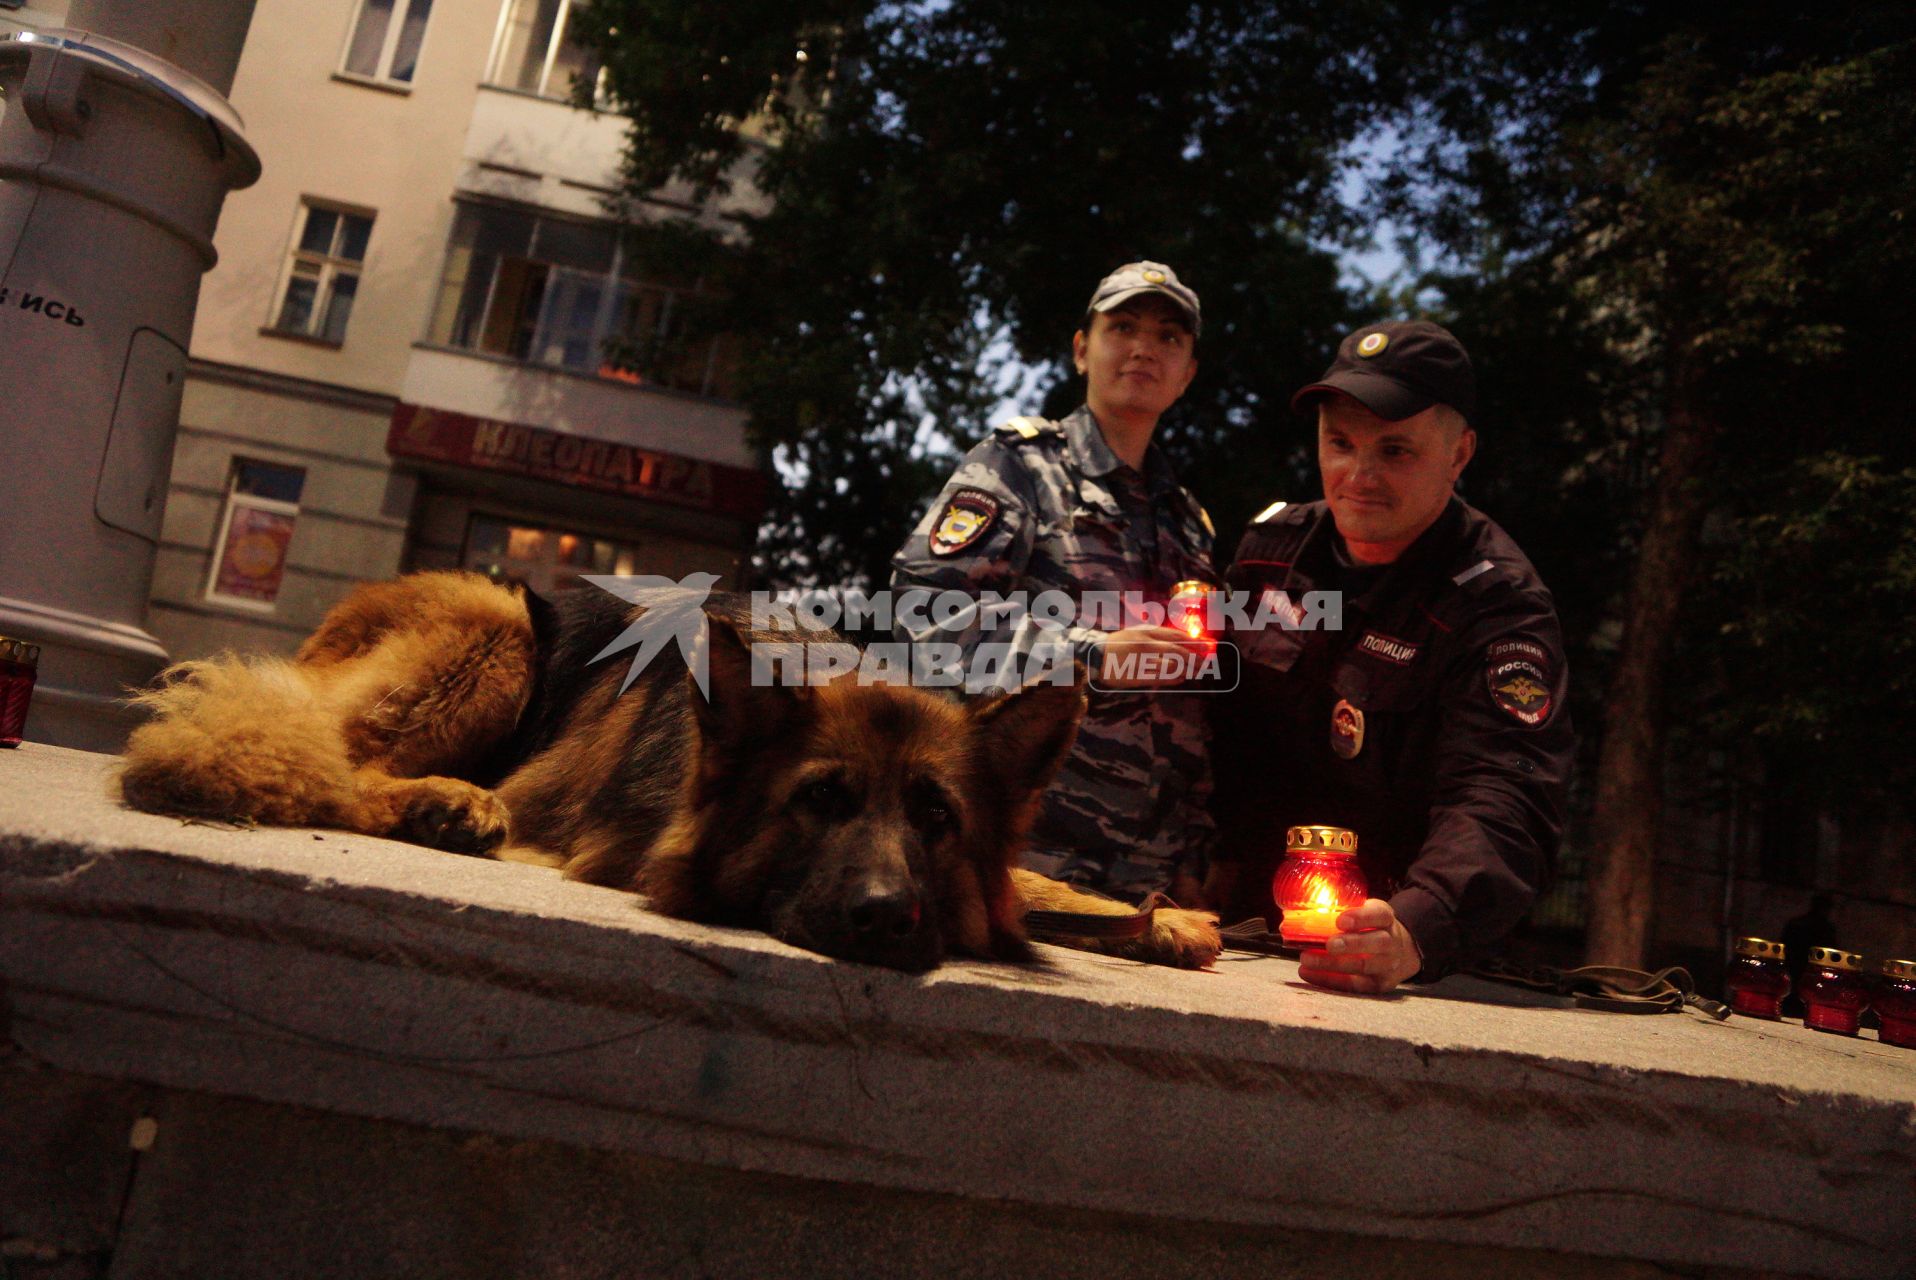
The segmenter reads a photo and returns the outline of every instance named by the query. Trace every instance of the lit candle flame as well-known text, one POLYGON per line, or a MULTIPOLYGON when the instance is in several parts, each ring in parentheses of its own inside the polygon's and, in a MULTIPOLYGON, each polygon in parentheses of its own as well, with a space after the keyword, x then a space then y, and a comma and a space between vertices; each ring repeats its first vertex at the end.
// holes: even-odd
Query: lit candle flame
POLYGON ((1309 904, 1316 910, 1332 910, 1341 905, 1333 886, 1321 879, 1316 879, 1311 882, 1309 894, 1309 904))
POLYGON ((1202 638, 1204 628, 1202 619, 1194 613, 1187 615, 1184 624, 1184 628, 1189 636, 1194 639, 1202 638))

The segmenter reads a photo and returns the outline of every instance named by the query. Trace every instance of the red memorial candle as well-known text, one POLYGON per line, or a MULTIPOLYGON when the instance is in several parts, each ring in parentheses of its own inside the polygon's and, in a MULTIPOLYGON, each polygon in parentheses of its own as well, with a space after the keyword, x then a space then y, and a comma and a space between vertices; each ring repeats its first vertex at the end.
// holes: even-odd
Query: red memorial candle
POLYGON ((1832 948, 1816 947, 1810 949, 1808 966, 1798 980, 1796 993, 1806 1006, 1805 1025, 1822 1031, 1852 1036, 1857 1034, 1860 1014, 1870 1001, 1861 973, 1862 956, 1832 948))
POLYGON ((1773 1020, 1781 1019, 1780 1004, 1791 988, 1785 961, 1785 949, 1781 943, 1756 937, 1743 937, 1736 940, 1734 958, 1725 979, 1727 998, 1733 1012, 1773 1020))
POLYGON ((27 642, 0 636, 0 747, 16 747, 20 745, 36 679, 40 647, 27 642))
POLYGON ((1335 921, 1343 912, 1361 905, 1369 894, 1356 860, 1357 836, 1348 829, 1325 826, 1297 826, 1287 830, 1287 855, 1273 881, 1273 898, 1283 914, 1279 932, 1286 944, 1303 949, 1319 949, 1338 932, 1335 921))

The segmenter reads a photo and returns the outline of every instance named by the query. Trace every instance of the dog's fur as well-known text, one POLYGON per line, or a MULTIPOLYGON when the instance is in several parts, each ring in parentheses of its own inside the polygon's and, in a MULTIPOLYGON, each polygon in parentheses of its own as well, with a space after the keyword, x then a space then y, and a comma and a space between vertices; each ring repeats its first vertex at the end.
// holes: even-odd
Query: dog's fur
MULTIPOLYGON (((682 661, 656 660, 623 695, 624 660, 591 660, 643 610, 594 589, 563 594, 554 604, 465 573, 426 573, 360 588, 334 609, 292 660, 225 657, 176 665, 138 699, 154 716, 130 738, 120 782, 128 804, 157 812, 275 824, 335 826, 461 852, 562 865, 568 877, 642 893, 665 914, 752 927, 826 954, 918 971, 937 964, 945 952, 1016 959, 1029 953, 1022 921, 1027 908, 1121 914, 1132 908, 1012 867, 1040 795, 1070 746, 1085 703, 1081 686, 1044 685, 965 705, 915 689, 842 680, 815 687, 754 686, 749 643, 820 639, 819 633, 750 631, 735 600, 707 602, 710 701, 697 694, 682 661)), ((1219 950, 1213 915, 1161 908, 1144 940, 1102 948, 1174 965, 1204 966, 1219 950)))

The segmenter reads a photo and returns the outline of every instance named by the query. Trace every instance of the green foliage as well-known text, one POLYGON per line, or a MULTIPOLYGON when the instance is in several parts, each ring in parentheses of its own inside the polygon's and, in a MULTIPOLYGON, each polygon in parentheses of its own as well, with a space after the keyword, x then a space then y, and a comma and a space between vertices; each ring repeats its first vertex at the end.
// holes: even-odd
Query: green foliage
POLYGON ((1333 193, 1341 150, 1396 93, 1385 73, 1392 54, 1367 42, 1395 7, 1370 0, 1290 6, 1211 2, 1182 8, 1075 0, 1039 7, 973 0, 931 4, 704 6, 685 0, 598 0, 589 25, 606 48, 612 95, 635 120, 628 181, 640 193, 667 178, 710 187, 748 158, 769 208, 739 219, 739 235, 705 264, 730 303, 714 320, 741 337, 746 401, 760 442, 785 449, 804 478, 781 495, 763 550, 767 571, 808 579, 875 580, 955 454, 985 432, 996 395, 979 362, 1015 360, 1044 373, 1019 408, 1058 411, 1077 403, 1062 361, 1095 281, 1124 260, 1167 260, 1206 300, 1199 383, 1164 425, 1162 439, 1211 506, 1228 543, 1244 519, 1273 496, 1299 497, 1301 431, 1286 409, 1289 391, 1315 374, 1354 315, 1331 256, 1314 242, 1363 234, 1340 219, 1333 193), (801 44, 809 56, 795 79, 792 58, 801 44))
MULTIPOLYGON (((1802 14, 1776 15, 1766 28, 1679 25, 1555 103, 1555 124, 1512 148, 1531 192, 1550 196, 1521 207, 1486 196, 1476 243, 1503 245, 1502 269, 1488 280, 1444 282, 1493 393, 1527 397, 1535 466, 1494 503, 1560 590, 1570 635, 1586 640, 1578 687, 1586 703, 1608 675, 1605 617, 1620 619, 1661 438, 1672 414, 1700 416, 1719 432, 1706 495, 1712 535, 1691 553, 1698 587, 1684 602, 1684 633, 1671 661, 1665 705, 1685 747, 1808 762, 1840 758, 1828 745, 1880 741, 1867 696, 1817 659, 1848 649, 1890 660, 1879 642, 1885 604, 1916 605, 1909 580, 1877 563, 1878 542, 1846 554, 1841 545, 1907 519, 1906 493, 1888 479, 1916 460, 1905 371, 1916 366, 1916 332, 1903 320, 1916 282, 1916 251, 1904 229, 1916 203, 1916 44, 1878 9, 1863 5, 1803 32, 1802 14), (1873 567, 1853 574, 1830 565, 1805 582, 1803 560, 1848 554, 1873 567), (1767 559, 1799 576, 1755 590, 1751 574, 1767 559), (1527 343, 1538 365, 1521 369, 1526 332, 1544 335, 1563 360, 1527 343), (1824 453, 1878 457, 1877 464, 1801 461, 1824 453), (1807 525, 1777 513, 1834 503, 1807 525), (1830 468, 1847 466, 1841 501, 1829 498, 1830 468), (1563 513, 1581 535, 1563 539, 1563 513)), ((1864 787, 1882 773, 1839 766, 1821 775, 1839 787, 1864 787)))
POLYGON ((1721 527, 1701 612, 1718 619, 1710 651, 1719 669, 1694 706, 1710 741, 1744 745, 1766 760, 1788 760, 1815 792, 1906 797, 1916 780, 1916 635, 1908 624, 1916 598, 1916 467, 1888 468, 1882 459, 1831 453, 1801 460, 1777 478, 1774 509, 1730 520, 1721 527))

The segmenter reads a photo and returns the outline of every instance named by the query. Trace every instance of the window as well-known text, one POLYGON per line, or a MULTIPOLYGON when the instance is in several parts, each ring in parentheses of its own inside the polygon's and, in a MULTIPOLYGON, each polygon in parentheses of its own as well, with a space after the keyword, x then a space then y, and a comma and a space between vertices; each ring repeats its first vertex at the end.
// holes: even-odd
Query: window
POLYGON ((575 80, 597 84, 601 67, 596 53, 573 39, 571 18, 583 0, 507 0, 488 78, 488 83, 553 98, 569 98, 575 80))
POLYGON ((727 398, 732 392, 733 344, 724 336, 697 336, 691 321, 695 308, 711 300, 695 284, 632 279, 618 228, 539 215, 525 209, 462 203, 456 218, 429 337, 437 343, 620 380, 727 398))
POLYGON ((633 547, 586 535, 517 524, 498 517, 474 514, 469 523, 463 566, 500 582, 520 583, 541 594, 579 587, 581 574, 631 575, 637 571, 640 553, 633 547))
POLYGON ((345 74, 402 85, 410 85, 414 77, 432 0, 362 0, 349 40, 342 69, 345 74))
POLYGON ((208 601, 260 612, 272 612, 285 572, 287 552, 297 518, 305 474, 304 469, 235 456, 204 596, 208 601))
POLYGON ((307 201, 301 205, 298 227, 282 293, 272 327, 275 331, 312 337, 335 344, 343 342, 374 219, 371 213, 356 213, 307 201))

